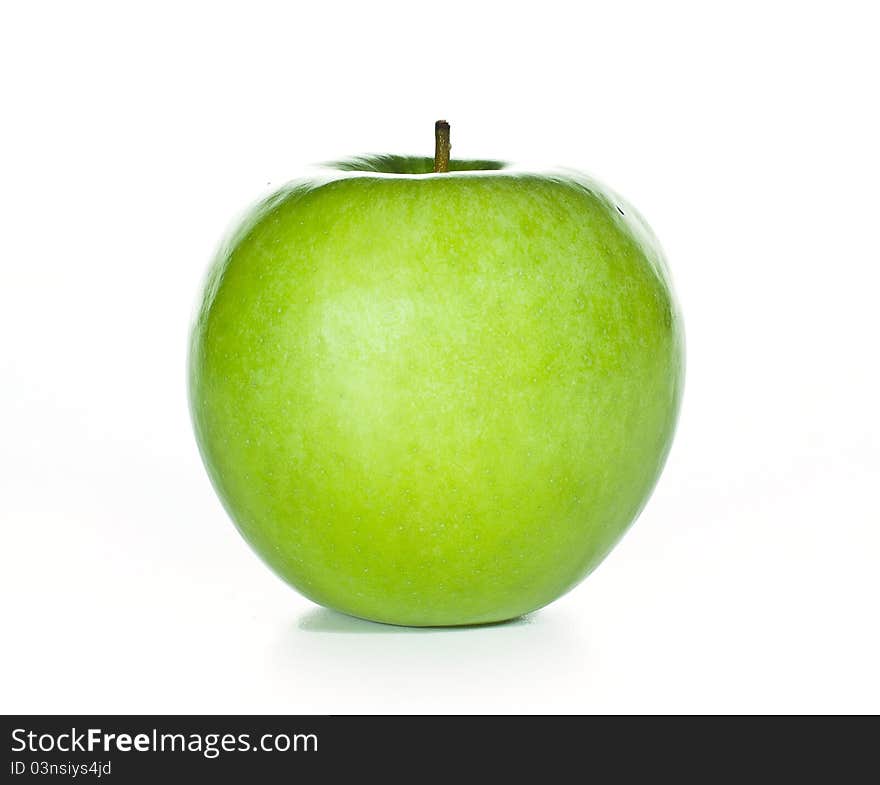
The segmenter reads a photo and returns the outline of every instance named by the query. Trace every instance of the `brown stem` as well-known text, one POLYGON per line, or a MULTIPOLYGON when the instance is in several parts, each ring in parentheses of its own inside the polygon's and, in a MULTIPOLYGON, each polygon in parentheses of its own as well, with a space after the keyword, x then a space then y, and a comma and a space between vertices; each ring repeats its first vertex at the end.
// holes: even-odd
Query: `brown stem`
POLYGON ((449 171, 449 166, 451 146, 450 139, 450 124, 444 120, 438 120, 435 124, 435 140, 434 173, 445 173, 449 171))

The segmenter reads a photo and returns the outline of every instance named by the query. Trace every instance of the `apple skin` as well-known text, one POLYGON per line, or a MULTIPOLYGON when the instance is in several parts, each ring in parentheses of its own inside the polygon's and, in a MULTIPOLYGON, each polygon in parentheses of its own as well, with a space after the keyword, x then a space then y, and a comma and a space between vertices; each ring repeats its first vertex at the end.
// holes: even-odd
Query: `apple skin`
POLYGON ((618 196, 584 175, 570 172, 530 173, 491 162, 453 162, 449 173, 431 175, 431 160, 388 156, 360 159, 324 168, 315 177, 290 184, 255 207, 221 249, 211 270, 190 341, 190 403, 198 445, 215 488, 243 537, 277 574, 314 602, 364 619, 409 626, 467 625, 510 619, 540 608, 572 588, 597 566, 638 515, 656 483, 671 444, 682 390, 684 361, 682 324, 661 250, 642 218, 618 196))

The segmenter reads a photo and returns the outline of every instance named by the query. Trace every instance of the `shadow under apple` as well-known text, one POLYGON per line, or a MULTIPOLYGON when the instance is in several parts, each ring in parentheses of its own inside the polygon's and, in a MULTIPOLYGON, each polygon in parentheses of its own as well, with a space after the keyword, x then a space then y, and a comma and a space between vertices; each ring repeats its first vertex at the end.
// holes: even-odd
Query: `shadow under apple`
POLYGON ((474 625, 438 627, 410 627, 374 622, 351 616, 325 608, 316 608, 302 615, 297 622, 297 628, 307 633, 338 634, 393 634, 460 633, 478 629, 484 629, 496 627, 507 627, 528 626, 532 621, 534 613, 510 620, 474 625))

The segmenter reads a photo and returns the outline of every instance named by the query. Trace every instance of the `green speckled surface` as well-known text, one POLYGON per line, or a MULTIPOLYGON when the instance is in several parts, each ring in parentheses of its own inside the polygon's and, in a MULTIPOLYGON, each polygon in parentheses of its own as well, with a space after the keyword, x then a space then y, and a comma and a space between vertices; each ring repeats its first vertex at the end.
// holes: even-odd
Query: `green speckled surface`
MULTIPOLYGON (((683 381, 683 341, 680 320, 659 246, 634 210, 600 185, 578 174, 532 175, 512 169, 431 175, 397 175, 326 169, 312 181, 295 182, 256 207, 220 251, 210 274, 191 340, 190 402, 198 441, 215 488, 245 539, 279 575, 316 602, 368 619, 408 625, 472 624, 511 618, 541 607, 575 585, 599 563, 639 513, 658 477, 671 442, 683 381)), ((400 159, 389 157, 360 168, 401 168, 400 159)), ((408 168, 420 171, 425 159, 413 159, 408 168)))

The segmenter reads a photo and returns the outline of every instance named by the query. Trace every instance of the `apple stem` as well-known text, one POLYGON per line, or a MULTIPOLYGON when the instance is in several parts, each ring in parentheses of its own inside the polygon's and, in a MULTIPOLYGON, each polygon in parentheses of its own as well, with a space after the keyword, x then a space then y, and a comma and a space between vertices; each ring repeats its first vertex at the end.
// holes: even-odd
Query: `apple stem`
POLYGON ((449 166, 451 146, 450 139, 450 126, 448 122, 444 120, 438 120, 435 124, 435 140, 434 173, 447 173, 449 170, 449 166))

